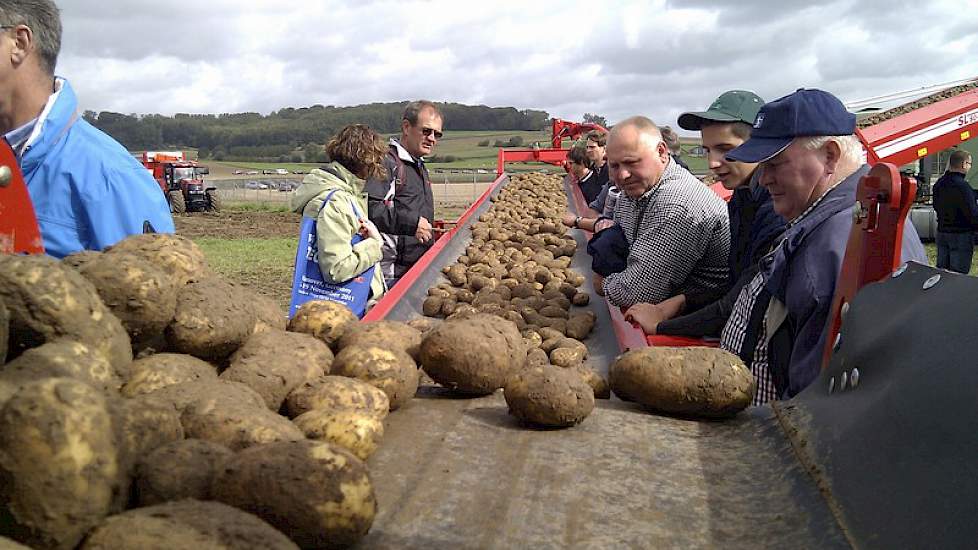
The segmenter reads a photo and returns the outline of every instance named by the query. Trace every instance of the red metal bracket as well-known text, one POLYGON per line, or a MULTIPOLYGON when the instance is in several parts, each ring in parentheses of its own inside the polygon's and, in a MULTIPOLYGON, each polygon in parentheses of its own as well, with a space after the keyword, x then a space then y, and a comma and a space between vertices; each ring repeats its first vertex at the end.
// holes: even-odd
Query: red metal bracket
POLYGON ((884 162, 872 167, 869 173, 860 180, 857 190, 857 201, 853 207, 853 224, 847 244, 846 251, 830 311, 827 342, 824 350, 822 368, 828 365, 841 324, 844 310, 861 288, 868 284, 885 278, 902 264, 901 254, 904 224, 916 193, 916 182, 910 178, 901 178, 896 165, 884 162))
POLYGON ((14 154, 5 140, 0 140, 0 253, 9 254, 15 253, 44 254, 43 240, 40 233, 31 199, 14 154))
POLYGON ((567 149, 545 149, 541 148, 525 149, 506 149, 500 148, 498 151, 496 176, 501 176, 505 171, 505 162, 540 162, 563 167, 568 151, 567 149))

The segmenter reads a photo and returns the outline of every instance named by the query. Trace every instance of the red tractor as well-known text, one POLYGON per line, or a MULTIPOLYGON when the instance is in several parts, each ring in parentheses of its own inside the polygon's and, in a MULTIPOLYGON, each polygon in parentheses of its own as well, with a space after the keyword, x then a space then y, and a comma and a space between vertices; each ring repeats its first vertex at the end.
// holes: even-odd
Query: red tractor
POLYGON ((177 213, 201 211, 220 211, 222 203, 215 187, 204 187, 203 176, 209 173, 208 168, 186 158, 182 151, 148 151, 143 153, 141 162, 152 174, 159 184, 171 207, 172 212, 177 213))

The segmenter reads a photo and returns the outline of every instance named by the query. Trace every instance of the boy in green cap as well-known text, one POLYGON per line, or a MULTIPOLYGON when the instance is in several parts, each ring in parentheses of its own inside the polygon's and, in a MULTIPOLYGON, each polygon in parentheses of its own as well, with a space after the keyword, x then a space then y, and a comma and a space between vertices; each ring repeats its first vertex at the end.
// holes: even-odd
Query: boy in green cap
POLYGON ((750 91, 734 90, 723 93, 704 111, 683 113, 678 120, 679 126, 687 130, 700 131, 710 170, 718 182, 733 193, 728 205, 731 238, 728 262, 730 277, 728 285, 716 292, 693 295, 680 294, 657 304, 639 303, 626 310, 626 319, 639 323, 646 333, 696 337, 718 337, 741 288, 757 271, 757 262, 769 249, 777 236, 783 232, 785 220, 774 212, 770 195, 759 183, 758 164, 726 160, 725 155, 750 137, 753 122, 764 101, 750 91))

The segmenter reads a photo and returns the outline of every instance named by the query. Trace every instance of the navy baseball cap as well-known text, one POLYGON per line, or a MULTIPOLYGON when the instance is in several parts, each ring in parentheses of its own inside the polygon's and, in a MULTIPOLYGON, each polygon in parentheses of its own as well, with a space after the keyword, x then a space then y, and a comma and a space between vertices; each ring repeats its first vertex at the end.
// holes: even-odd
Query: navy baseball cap
POLYGON ((811 136, 840 136, 853 134, 856 127, 856 116, 852 113, 848 112, 840 100, 830 93, 816 89, 800 89, 793 93, 762 106, 755 119, 750 138, 738 147, 728 152, 726 156, 728 160, 749 163, 755 163, 767 161, 787 148, 796 137, 811 136))

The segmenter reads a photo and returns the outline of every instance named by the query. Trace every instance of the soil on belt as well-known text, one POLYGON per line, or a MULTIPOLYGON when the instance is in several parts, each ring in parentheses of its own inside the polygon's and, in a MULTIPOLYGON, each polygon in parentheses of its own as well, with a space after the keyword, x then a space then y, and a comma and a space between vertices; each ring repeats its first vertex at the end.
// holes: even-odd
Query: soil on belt
POLYGON ((882 112, 859 121, 858 128, 864 128, 875 125, 922 107, 956 96, 973 89, 978 88, 978 82, 973 82, 968 84, 952 87, 918 99, 891 109, 882 112))
POLYGON ((216 212, 177 214, 173 215, 177 234, 193 239, 203 237, 209 237, 231 239, 297 237, 301 218, 300 214, 285 212, 262 212, 235 211, 231 212, 216 212))

